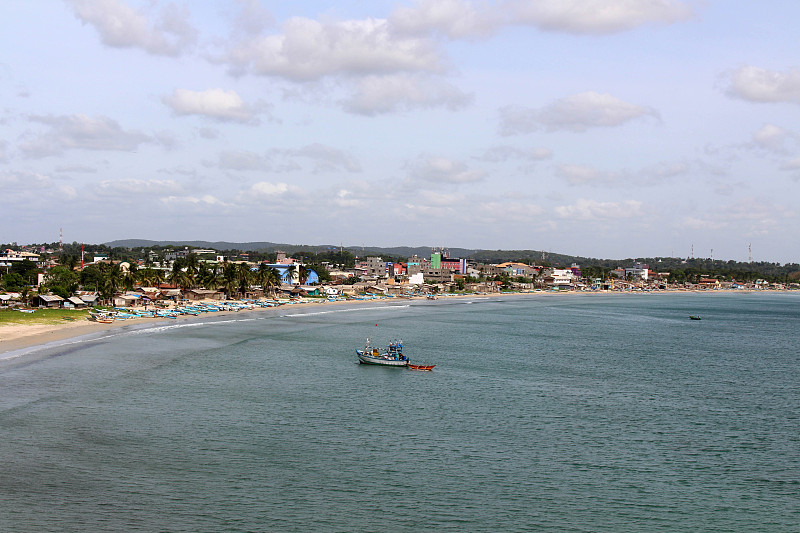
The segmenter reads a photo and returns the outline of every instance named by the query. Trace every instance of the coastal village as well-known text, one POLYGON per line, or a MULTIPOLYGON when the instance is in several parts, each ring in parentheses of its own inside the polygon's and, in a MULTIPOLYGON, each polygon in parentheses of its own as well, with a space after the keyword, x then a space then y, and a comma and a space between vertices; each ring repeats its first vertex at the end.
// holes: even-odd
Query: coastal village
POLYGON ((324 261, 309 264, 302 257, 290 257, 284 251, 274 250, 274 261, 252 261, 247 252, 227 257, 219 251, 185 246, 181 249, 141 250, 139 260, 120 260, 100 252, 66 260, 56 249, 6 249, 0 252, 0 307, 85 308, 101 305, 118 308, 177 305, 197 301, 248 301, 308 298, 330 300, 394 297, 402 298, 423 297, 432 299, 442 295, 550 291, 750 290, 785 289, 800 288, 797 284, 770 283, 762 279, 745 281, 698 276, 695 280, 677 279, 670 273, 637 261, 597 275, 587 275, 577 263, 563 268, 519 262, 483 263, 470 259, 450 257, 445 249, 434 249, 428 257, 411 256, 404 261, 390 261, 376 255, 356 258, 351 266, 324 261))

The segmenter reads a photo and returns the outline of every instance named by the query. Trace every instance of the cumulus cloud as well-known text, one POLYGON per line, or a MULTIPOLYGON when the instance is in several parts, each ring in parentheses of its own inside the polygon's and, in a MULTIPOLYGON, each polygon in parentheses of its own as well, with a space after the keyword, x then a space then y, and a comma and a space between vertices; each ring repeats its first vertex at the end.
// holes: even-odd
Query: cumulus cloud
POLYGON ((783 170, 790 170, 788 171, 800 170, 800 158, 798 158, 788 161, 781 166, 782 171, 783 170))
POLYGON ((31 121, 44 124, 49 127, 48 131, 35 139, 21 144, 20 148, 27 157, 37 158, 61 154, 66 150, 78 149, 93 150, 134 151, 140 144, 153 141, 149 136, 133 131, 126 131, 115 121, 107 117, 98 117, 94 118, 80 114, 67 116, 37 116, 31 117, 31 121))
POLYGON ((419 35, 429 33, 441 34, 452 39, 465 38, 480 38, 489 36, 503 23, 504 15, 502 10, 483 2, 477 4, 468 0, 417 0, 412 7, 399 7, 392 12, 388 19, 391 30, 397 33, 404 34, 419 35))
MULTIPOLYGON (((172 207, 194 207, 202 209, 209 207, 230 207, 230 203, 224 201, 210 194, 199 196, 193 195, 171 196, 166 196, 159 199, 162 204, 172 207)), ((206 210, 200 212, 207 214, 206 210)))
POLYGON ((692 9, 684 2, 668 0, 511 0, 506 5, 512 19, 516 24, 532 25, 542 30, 578 34, 610 34, 633 29, 640 26, 652 24, 669 24, 687 20, 693 16, 692 9))
POLYGON ((256 74, 279 77, 294 81, 310 81, 336 75, 362 75, 407 72, 433 72, 442 70, 440 55, 435 43, 429 39, 397 35, 390 31, 387 21, 382 19, 372 19, 323 22, 301 17, 292 17, 282 27, 283 33, 263 36, 246 40, 232 47, 218 60, 229 64, 234 73, 252 72, 256 74))
POLYGON ((545 148, 518 148, 510 146, 496 146, 486 150, 483 154, 475 159, 490 162, 502 162, 510 160, 522 160, 532 162, 543 160, 551 158, 553 154, 552 150, 545 148))
POLYGON ((222 169, 240 171, 266 171, 271 169, 269 159, 263 155, 248 151, 224 151, 219 154, 217 166, 222 169))
POLYGON ((586 185, 595 186, 624 186, 629 187, 657 185, 669 179, 687 172, 690 167, 684 162, 663 162, 634 171, 606 171, 583 165, 567 164, 559 165, 556 169, 556 176, 566 181, 569 185, 576 186, 586 185))
POLYGON ((188 23, 189 15, 187 8, 180 8, 173 4, 166 4, 159 17, 148 18, 149 14, 135 10, 121 0, 66 0, 72 7, 76 17, 84 23, 94 27, 105 45, 117 48, 140 48, 151 54, 173 56, 177 55, 194 44, 198 32, 188 23))
POLYGON ((60 184, 44 174, 26 171, 0 171, 0 188, 3 192, 3 198, 5 205, 19 204, 32 205, 32 202, 40 202, 45 199, 61 201, 77 197, 77 191, 70 185, 60 184))
POLYGON ((472 96, 464 93, 449 83, 442 79, 420 74, 398 74, 381 76, 367 76, 357 80, 355 93, 343 102, 345 110, 355 114, 372 115, 394 112, 401 110, 405 111, 438 107, 444 107, 453 111, 466 107, 472 101, 472 96))
POLYGON ((235 18, 233 26, 236 33, 242 33, 248 35, 258 35, 273 23, 273 18, 270 12, 262 6, 259 0, 237 0, 241 7, 235 18))
POLYGON ((785 153, 787 141, 796 138, 796 135, 784 129, 772 124, 766 124, 753 134, 752 142, 756 147, 776 153, 785 153))
POLYGON ((588 199, 578 199, 575 204, 564 206, 558 206, 553 209, 559 218, 589 221, 594 220, 601 220, 624 219, 638 217, 642 216, 642 203, 634 200, 628 200, 620 202, 604 202, 588 199))
POLYGON ((726 92, 729 96, 753 102, 764 103, 800 103, 800 69, 794 68, 783 72, 773 71, 753 66, 745 66, 736 70, 728 76, 728 87, 726 92))
POLYGON ((177 115, 196 115, 208 117, 223 122, 258 123, 255 117, 255 110, 248 106, 234 90, 227 91, 218 88, 201 91, 195 91, 184 89, 176 89, 172 95, 163 98, 163 102, 177 115))
POLYGON ((288 155, 298 157, 304 158, 313 162, 315 172, 322 172, 344 170, 350 172, 361 172, 362 168, 357 159, 343 151, 335 148, 318 143, 314 143, 301 148, 287 151, 288 155))
POLYGON ((102 197, 143 198, 155 199, 157 197, 171 196, 184 192, 184 186, 173 180, 161 180, 122 179, 118 180, 104 180, 96 184, 94 191, 97 195, 102 197))
POLYGON ((471 183, 483 180, 488 174, 482 170, 470 170, 463 162, 455 161, 443 157, 423 156, 410 165, 410 175, 414 178, 437 183, 445 183, 456 184, 471 183))
POLYGON ((507 106, 500 109, 500 134, 505 136, 530 133, 543 127, 550 131, 561 130, 580 132, 596 127, 616 127, 641 117, 649 116, 658 117, 657 111, 650 108, 629 103, 609 95, 592 92, 585 92, 560 99, 539 110, 517 106, 507 106))

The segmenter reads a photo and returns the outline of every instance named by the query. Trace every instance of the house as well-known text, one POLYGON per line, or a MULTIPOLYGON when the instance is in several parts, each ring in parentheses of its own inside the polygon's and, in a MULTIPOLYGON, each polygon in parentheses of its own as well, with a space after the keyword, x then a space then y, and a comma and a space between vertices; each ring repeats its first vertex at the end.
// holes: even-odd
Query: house
POLYGON ((83 308, 87 306, 87 303, 80 298, 76 296, 72 296, 68 298, 63 302, 63 308, 83 308))
POLYGON ((35 298, 38 302, 39 307, 54 308, 61 308, 63 300, 65 299, 57 295, 39 295, 35 298))
POLYGON ((224 300, 224 293, 215 290, 205 289, 191 289, 184 291, 183 296, 186 300, 197 301, 206 299, 217 300, 224 300))

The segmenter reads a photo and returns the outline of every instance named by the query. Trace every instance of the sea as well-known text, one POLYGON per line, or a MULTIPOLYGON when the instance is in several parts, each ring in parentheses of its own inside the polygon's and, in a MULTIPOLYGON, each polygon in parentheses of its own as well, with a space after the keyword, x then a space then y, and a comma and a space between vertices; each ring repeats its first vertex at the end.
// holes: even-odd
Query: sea
POLYGON ((0 532, 531 532, 799 532, 800 523, 800 293, 710 293, 558 294, 401 300, 283 307, 166 323, 137 324, 0 359, 0 532), (355 353, 369 337, 377 345, 401 339, 411 361, 435 364, 433 372, 359 365, 355 353))

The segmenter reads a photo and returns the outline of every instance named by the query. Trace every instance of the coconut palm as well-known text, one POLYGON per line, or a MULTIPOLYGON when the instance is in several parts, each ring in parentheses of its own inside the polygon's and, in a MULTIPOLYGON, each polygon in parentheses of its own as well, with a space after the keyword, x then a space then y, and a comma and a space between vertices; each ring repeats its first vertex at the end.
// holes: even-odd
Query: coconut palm
POLYGON ((304 285, 307 281, 310 275, 310 271, 303 263, 296 265, 298 281, 300 285, 304 285))
POLYGON ((255 281, 261 286, 265 293, 270 292, 274 292, 275 287, 280 284, 280 276, 277 270, 265 263, 261 263, 258 269, 255 273, 255 281))
POLYGON ((216 267, 209 268, 206 263, 201 263, 198 270, 196 281, 203 287, 207 289, 216 289, 219 285, 219 279, 216 271, 216 267))
POLYGON ((221 283, 220 286, 226 294, 226 298, 230 298, 235 292, 238 286, 237 273, 237 268, 236 264, 225 262, 222 269, 221 283))
POLYGON ((252 276, 252 271, 250 267, 247 263, 238 263, 236 270, 236 276, 238 287, 239 292, 242 297, 248 292, 250 288, 250 284, 252 276))

